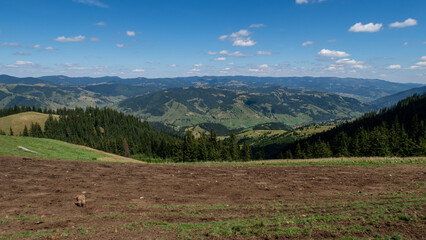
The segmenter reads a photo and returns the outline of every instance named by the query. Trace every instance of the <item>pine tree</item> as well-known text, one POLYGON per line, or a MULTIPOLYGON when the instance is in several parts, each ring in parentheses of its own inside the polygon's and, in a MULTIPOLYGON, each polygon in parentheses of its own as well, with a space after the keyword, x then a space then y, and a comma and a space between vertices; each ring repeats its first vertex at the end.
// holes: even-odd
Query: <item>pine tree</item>
POLYGON ((29 136, 29 134, 27 126, 25 125, 22 135, 25 136, 29 136))

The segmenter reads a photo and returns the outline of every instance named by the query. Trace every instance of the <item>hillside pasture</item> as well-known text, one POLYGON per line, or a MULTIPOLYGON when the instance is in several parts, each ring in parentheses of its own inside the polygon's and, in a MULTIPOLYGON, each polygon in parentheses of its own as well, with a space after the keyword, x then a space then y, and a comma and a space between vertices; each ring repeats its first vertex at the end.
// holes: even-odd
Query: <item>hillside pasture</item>
MULTIPOLYGON (((0 130, 4 131, 8 136, 10 133, 10 129, 11 127, 15 135, 19 135, 22 133, 25 126, 26 125, 28 129, 28 131, 32 123, 38 123, 41 127, 43 129, 45 123, 49 116, 50 115, 42 113, 36 112, 22 112, 24 113, 15 114, 0 118, 0 130)), ((58 115, 51 115, 55 118, 58 118, 58 115)))

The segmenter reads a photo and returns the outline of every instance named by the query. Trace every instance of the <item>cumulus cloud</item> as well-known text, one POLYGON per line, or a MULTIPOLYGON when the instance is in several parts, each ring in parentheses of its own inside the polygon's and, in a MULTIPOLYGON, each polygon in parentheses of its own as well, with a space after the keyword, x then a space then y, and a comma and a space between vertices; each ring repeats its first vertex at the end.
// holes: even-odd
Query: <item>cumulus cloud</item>
POLYGON ((116 47, 121 48, 125 47, 125 45, 123 44, 116 44, 116 47))
POLYGON ((143 69, 135 69, 131 71, 137 73, 138 73, 146 71, 143 69))
POLYGON ((99 26, 105 26, 108 25, 104 22, 98 22, 94 25, 99 26))
POLYGON ((50 46, 47 47, 43 49, 47 51, 54 50, 56 49, 50 46))
POLYGON ((422 61, 426 61, 426 56, 423 56, 419 59, 422 61))
POLYGON ((72 1, 76 2, 92 6, 95 6, 103 8, 108 8, 108 5, 105 4, 98 0, 74 0, 72 1))
POLYGON ((263 24, 252 24, 248 27, 253 28, 260 28, 266 26, 263 24))
POLYGON ((266 64, 262 64, 262 65, 257 66, 260 68, 268 68, 270 67, 266 64))
POLYGON ((303 43, 302 42, 302 46, 306 46, 314 44, 313 43, 313 41, 307 41, 303 43))
POLYGON ((199 72, 200 70, 201 69, 193 68, 192 67, 191 72, 199 72))
POLYGON ((364 25, 360 22, 352 26, 349 30, 351 32, 377 32, 381 30, 383 24, 379 23, 373 24, 375 23, 371 23, 373 22, 364 25))
POLYGON ((134 37, 135 36, 135 32, 133 31, 126 31, 126 35, 129 36, 134 37))
POLYGON ((386 68, 389 69, 401 69, 401 65, 397 64, 395 65, 390 65, 386 68))
POLYGON ((403 22, 398 22, 398 21, 390 24, 388 25, 392 28, 402 28, 406 27, 413 26, 417 25, 417 20, 410 18, 407 19, 403 22))
POLYGON ((351 55, 343 51, 338 51, 326 49, 322 49, 321 51, 317 53, 318 56, 332 58, 332 59, 346 57, 350 56, 351 55))
POLYGON ((199 67, 203 66, 203 64, 194 64, 194 67, 199 67))
POLYGON ((216 61, 225 61, 228 59, 225 57, 218 57, 212 60, 216 61))
POLYGON ((275 53, 268 51, 257 51, 256 54, 259 55, 272 55, 275 53))
POLYGON ((35 48, 36 49, 41 48, 41 45, 37 44, 30 47, 31 48, 35 48))
POLYGON ((55 39, 53 40, 60 42, 79 42, 85 40, 85 36, 79 35, 80 36, 68 37, 62 36, 58 37, 55 39))
POLYGON ((14 47, 18 47, 22 46, 18 43, 0 43, 0 46, 5 46, 14 47))
POLYGON ((232 42, 232 46, 236 46, 245 47, 253 46, 258 43, 256 42, 249 37, 250 34, 252 33, 245 29, 242 29, 237 32, 235 32, 230 35, 223 35, 218 38, 221 40, 225 40, 227 39, 231 41, 232 42))

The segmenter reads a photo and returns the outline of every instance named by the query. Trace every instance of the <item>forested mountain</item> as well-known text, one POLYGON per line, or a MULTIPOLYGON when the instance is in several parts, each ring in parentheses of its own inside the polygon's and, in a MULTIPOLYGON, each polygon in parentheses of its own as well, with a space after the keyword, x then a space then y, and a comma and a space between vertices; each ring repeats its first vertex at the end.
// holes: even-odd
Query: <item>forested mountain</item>
POLYGON ((151 122, 160 122, 180 127, 193 126, 202 123, 219 123, 231 129, 250 127, 264 123, 279 122, 291 126, 301 125, 309 123, 327 121, 337 118, 352 118, 360 116, 364 113, 371 110, 370 106, 352 98, 343 97, 338 95, 306 90, 277 87, 269 87, 245 89, 250 91, 233 90, 205 87, 189 87, 164 90, 124 100, 117 105, 119 110, 132 114, 151 122))
POLYGON ((44 130, 38 122, 25 126, 22 132, 8 132, 0 131, 0 134, 50 138, 90 147, 108 152, 143 160, 148 162, 151 158, 172 161, 220 161, 249 160, 252 156, 250 147, 246 144, 239 146, 234 132, 226 140, 218 140, 214 131, 207 134, 202 134, 197 138, 188 130, 184 137, 178 137, 169 133, 156 130, 145 121, 143 122, 133 116, 127 115, 108 108, 101 109, 89 107, 85 109, 80 108, 72 109, 61 108, 55 111, 32 107, 16 107, 0 110, 0 117, 10 116, 21 113, 31 111, 43 112, 50 115, 44 123, 44 130), (52 113, 58 115, 53 117, 52 113))
POLYGON ((380 108, 388 107, 388 108, 398 103, 399 101, 404 99, 415 94, 421 95, 426 92, 426 86, 423 87, 415 88, 404 91, 391 95, 380 98, 375 100, 371 102, 371 104, 380 108))
MULTIPOLYGON (((40 83, 47 83, 55 85, 64 85, 73 86, 77 85, 110 84, 120 84, 146 86, 164 89, 182 87, 205 86, 212 87, 216 87, 220 86, 228 88, 243 87, 260 87, 277 85, 287 87, 307 89, 324 92, 329 92, 356 98, 362 101, 367 102, 389 95, 424 85, 420 84, 395 83, 377 79, 338 78, 334 77, 263 77, 241 76, 215 76, 164 78, 156 78, 150 79, 141 77, 124 79, 117 77, 101 77, 97 78, 85 77, 48 76, 38 78, 40 83)), ((33 84, 31 79, 15 79, 13 83, 22 83, 33 84)), ((4 75, 0 75, 0 83, 12 83, 7 79, 11 76, 4 75)))
POLYGON ((103 107, 112 105, 126 98, 140 95, 155 91, 158 89, 151 87, 136 86, 117 84, 106 84, 83 86, 59 86, 40 84, 40 85, 6 84, 0 84, 0 108, 7 108, 16 105, 32 106, 55 109, 64 107, 71 108, 77 107, 98 106, 103 107))
POLYGON ((380 111, 366 114, 362 117, 352 122, 340 125, 328 131, 314 135, 306 139, 298 141, 283 150, 282 153, 286 158, 309 158, 351 156, 426 156, 426 94, 409 97, 403 100, 393 107, 389 109, 384 109, 380 111))

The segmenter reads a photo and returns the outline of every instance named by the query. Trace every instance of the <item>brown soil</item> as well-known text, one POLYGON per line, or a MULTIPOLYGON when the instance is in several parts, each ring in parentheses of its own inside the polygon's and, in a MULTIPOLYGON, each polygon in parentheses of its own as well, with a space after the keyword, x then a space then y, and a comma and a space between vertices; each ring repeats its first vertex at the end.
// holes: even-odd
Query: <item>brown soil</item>
MULTIPOLYGON (((385 234, 396 229, 406 237, 417 239, 426 236, 425 223, 425 214, 424 187, 420 188, 426 181, 426 167, 422 165, 393 165, 378 167, 332 166, 293 166, 289 167, 267 166, 165 165, 118 163, 84 162, 34 159, 23 157, 0 156, 0 238, 10 236, 17 233, 57 229, 53 234, 46 234, 44 238, 77 239, 153 239, 161 237, 168 239, 177 238, 176 231, 168 231, 155 228, 145 230, 123 227, 126 223, 141 222, 187 223, 222 221, 225 214, 243 217, 269 212, 268 208, 231 208, 235 206, 269 206, 275 203, 313 205, 312 209, 304 210, 306 214, 319 213, 334 213, 334 203, 371 200, 379 196, 397 192, 416 193, 421 196, 420 207, 415 209, 417 215, 422 216, 416 223, 386 222, 377 223, 384 225, 372 227, 375 233, 385 234), (226 210, 212 208, 203 212, 204 216, 183 215, 174 207, 199 205, 203 206, 222 205, 230 208, 226 210), (86 191, 86 207, 74 206, 76 195, 86 191), (67 230, 72 236, 58 236, 67 230), (39 219, 21 219, 27 217, 38 216, 39 219), (84 235, 84 229, 89 229, 90 233, 84 235), (123 215, 108 217, 111 213, 123 215)), ((341 238, 340 232, 318 229, 308 238, 341 238)), ((250 237, 259 238, 286 238, 287 235, 275 236, 260 234, 250 237)), ((300 214, 296 208, 284 210, 283 214, 300 214)), ((224 237, 244 239, 248 237, 236 234, 224 237)), ((208 238, 215 238, 204 231, 200 231, 201 237, 208 238)), ((357 237, 375 237, 364 233, 359 233, 357 237)), ((297 238, 307 238, 299 234, 297 238)), ((351 226, 351 222, 342 223, 351 226)))

